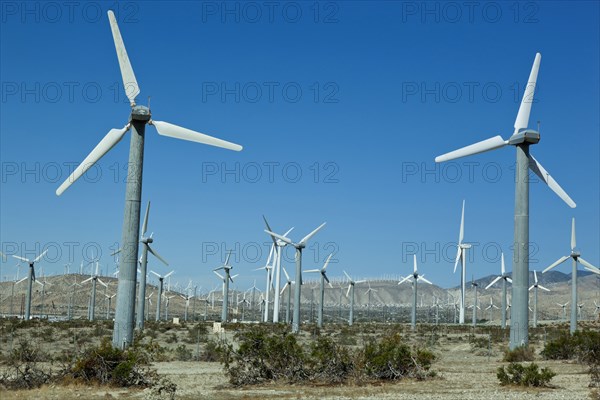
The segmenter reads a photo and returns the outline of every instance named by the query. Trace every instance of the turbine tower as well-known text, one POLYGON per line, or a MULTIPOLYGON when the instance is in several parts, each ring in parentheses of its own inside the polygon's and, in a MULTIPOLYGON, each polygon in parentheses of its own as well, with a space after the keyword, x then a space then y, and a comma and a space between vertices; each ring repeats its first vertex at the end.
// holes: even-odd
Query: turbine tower
POLYGON ((468 249, 471 248, 471 244, 463 243, 464 235, 464 220, 465 202, 463 199, 459 236, 459 240, 457 244, 457 254, 454 269, 454 273, 456 273, 456 269, 460 260, 461 264, 461 280, 460 287, 459 310, 459 323, 463 325, 465 321, 466 303, 465 305, 466 291, 466 254, 468 249))
POLYGON ((431 285, 431 282, 424 278, 424 275, 419 275, 417 265, 417 259, 416 254, 413 254, 413 273, 405 277, 400 281, 398 283, 399 285, 407 281, 411 278, 413 278, 412 284, 413 288, 413 299, 411 319, 411 329, 414 331, 416 327, 417 303, 417 285, 418 281, 422 281, 431 285))
POLYGON ((221 322, 227 322, 228 314, 229 292, 229 284, 230 280, 233 284, 233 279, 238 275, 230 276, 230 272, 233 267, 229 263, 231 251, 228 252, 225 263, 221 266, 212 271, 223 281, 223 302, 221 318, 221 322), (225 276, 223 276, 216 271, 223 269, 225 273, 225 276))
POLYGON ((105 287, 108 287, 101 279, 100 281, 98 271, 99 265, 96 260, 96 267, 95 274, 93 274, 88 278, 81 282, 81 285, 90 281, 92 282, 92 287, 89 306, 88 313, 88 319, 92 322, 95 318, 95 313, 96 293, 97 281, 105 287))
POLYGON ((502 314, 501 327, 504 329, 506 326, 507 314, 506 316, 507 306, 507 282, 512 283, 512 279, 507 275, 505 268, 504 256, 501 252, 501 275, 495 278, 485 289, 487 290, 502 278, 502 314))
POLYGON ((600 270, 585 260, 580 256, 580 252, 576 247, 575 217, 572 220, 571 245, 571 254, 568 256, 565 255, 541 272, 545 273, 571 258, 572 258, 572 274, 571 278, 572 294, 571 304, 573 305, 571 308, 570 333, 574 333, 577 328, 577 311, 575 305, 577 305, 577 262, 581 263, 584 267, 586 269, 592 272, 600 273, 600 270))
MULTIPOLYGON (((156 276, 157 276, 158 280, 159 280, 158 291, 157 301, 156 312, 156 316, 155 320, 158 321, 160 320, 161 304, 163 294, 164 280, 166 278, 173 274, 174 272, 173 270, 164 276, 162 276, 155 272, 151 270, 150 272, 156 276)), ((117 305, 118 303, 118 296, 117 298, 117 305)))
POLYGON ((537 309, 538 297, 538 288, 549 292, 550 290, 539 284, 536 270, 534 270, 534 283, 529 289, 530 292, 533 288, 534 290, 534 294, 533 323, 533 327, 536 328, 537 326, 537 313, 538 307, 537 309))
POLYGON ((315 269, 303 271, 306 273, 320 273, 320 302, 318 312, 318 327, 322 329, 323 323, 324 297, 325 281, 332 287, 332 286, 326 274, 326 269, 329 263, 333 253, 331 253, 326 260, 324 266, 320 269, 315 269))
POLYGON ((109 10, 108 15, 126 95, 130 101, 131 113, 128 123, 122 129, 111 129, 108 133, 56 191, 56 195, 61 195, 69 186, 79 178, 122 139, 127 131, 131 129, 131 139, 128 165, 129 169, 126 189, 122 241, 123 254, 120 258, 121 263, 118 281, 116 308, 112 342, 114 347, 123 348, 131 345, 133 338, 135 311, 136 277, 140 220, 140 209, 142 190, 143 159, 146 124, 154 125, 159 135, 240 151, 242 147, 236 144, 219 139, 166 122, 152 120, 150 108, 136 104, 135 100, 140 90, 124 45, 113 10, 109 10))
POLYGON ((290 324, 290 320, 291 314, 290 315, 291 307, 291 288, 294 283, 295 282, 291 280, 289 275, 284 267, 283 266, 283 271, 286 277, 286 282, 284 286, 281 291, 281 295, 286 289, 287 287, 288 291, 287 294, 286 315, 286 323, 290 324))
POLYGON ((295 283, 296 281, 294 297, 294 308, 292 326, 292 333, 298 333, 300 326, 300 316, 301 296, 302 274, 302 251, 306 246, 307 242, 320 230, 324 227, 326 223, 323 223, 297 243, 292 242, 290 239, 283 235, 280 235, 268 230, 264 230, 274 238, 282 240, 285 243, 294 246, 296 249, 296 276, 295 283))
POLYGON ((28 321, 31 317, 31 306, 32 284, 35 279, 35 269, 34 267, 35 263, 42 259, 48 250, 46 250, 32 260, 19 256, 13 255, 13 257, 17 259, 25 262, 29 264, 29 270, 27 280, 28 280, 27 295, 25 305, 25 320, 28 321))
POLYGON ((515 212, 514 227, 513 280, 512 291, 514 308, 511 312, 510 349, 528 344, 528 312, 529 244, 529 168, 564 201, 573 208, 577 205, 529 152, 530 145, 537 144, 541 138, 539 132, 528 128, 529 118, 542 54, 537 53, 533 65, 519 110, 514 125, 514 132, 509 139, 505 140, 499 135, 437 157, 435 162, 442 162, 501 148, 509 145, 516 146, 515 212))
MULTIPOLYGON (((281 260, 283 252, 283 248, 287 245, 287 243, 270 235, 273 241, 275 256, 273 264, 275 279, 274 293, 273 312, 273 323, 279 323, 279 318, 280 300, 277 294, 280 293, 281 260)), ((264 222, 268 231, 273 231, 269 225, 265 216, 263 215, 264 222)), ((283 236, 287 236, 294 228, 292 226, 283 236)))

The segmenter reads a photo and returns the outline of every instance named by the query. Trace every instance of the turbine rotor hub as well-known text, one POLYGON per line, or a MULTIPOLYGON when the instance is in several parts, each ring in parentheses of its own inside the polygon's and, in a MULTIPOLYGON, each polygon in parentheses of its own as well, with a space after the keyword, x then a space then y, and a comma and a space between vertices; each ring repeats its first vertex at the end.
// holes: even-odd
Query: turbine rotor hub
POLYGON ((145 106, 139 105, 135 105, 137 106, 132 107, 132 113, 131 111, 130 121, 141 121, 146 122, 150 120, 151 118, 151 113, 149 108, 145 106))
POLYGON ((530 129, 524 129, 515 134, 508 139, 508 144, 512 145, 529 144, 537 144, 540 140, 540 135, 537 131, 530 129))

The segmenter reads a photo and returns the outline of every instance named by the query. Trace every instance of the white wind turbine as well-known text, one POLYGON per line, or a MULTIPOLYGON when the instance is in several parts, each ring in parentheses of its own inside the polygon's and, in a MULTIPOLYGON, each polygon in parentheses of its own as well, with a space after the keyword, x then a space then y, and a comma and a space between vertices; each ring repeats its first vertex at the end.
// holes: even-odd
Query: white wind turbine
POLYGON ((94 321, 95 317, 96 291, 97 281, 106 288, 107 286, 103 281, 99 279, 98 268, 99 270, 99 264, 96 260, 96 266, 95 273, 88 278, 81 282, 81 284, 87 283, 87 282, 91 281, 92 285, 90 301, 88 311, 88 317, 90 321, 94 321))
POLYGON ((549 292, 550 290, 539 284, 536 270, 534 270, 534 283, 529 289, 530 292, 533 288, 534 289, 534 293, 533 322, 533 328, 537 327, 537 314, 538 306, 537 308, 538 298, 538 288, 549 292))
POLYGON ((371 301, 372 292, 377 292, 377 290, 371 288, 370 282, 366 282, 368 283, 368 288, 365 292, 365 295, 367 295, 367 318, 369 322, 371 321, 370 317, 370 313, 371 301))
MULTIPOLYGON (((280 302, 279 296, 276 293, 280 293, 281 273, 281 261, 283 254, 283 250, 287 243, 270 235, 273 241, 274 251, 274 261, 272 265, 274 269, 274 281, 275 283, 274 288, 273 317, 273 322, 278 324, 279 320, 280 302)), ((264 222, 268 231, 273 231, 269 225, 265 216, 263 215, 264 222)), ((283 236, 287 237, 288 235, 294 228, 292 226, 283 236)))
POLYGON ((325 222, 303 238, 297 243, 293 242, 284 235, 280 235, 268 230, 264 230, 269 234, 275 238, 295 247, 296 249, 296 277, 295 282, 297 283, 295 286, 294 311, 293 315, 292 330, 293 333, 298 333, 300 328, 300 319, 301 297, 302 275, 302 251, 306 246, 307 242, 320 230, 327 224, 325 222))
POLYGON ((481 308, 479 306, 478 303, 478 288, 479 284, 475 282, 473 278, 472 279, 471 286, 473 287, 474 293, 474 301, 473 305, 468 308, 473 308, 472 322, 472 326, 475 327, 477 323, 477 310, 481 308))
POLYGON ((110 320, 110 313, 112 300, 116 295, 116 293, 111 295, 105 294, 104 295, 106 299, 106 307, 107 305, 106 312, 106 319, 109 320, 110 320))
POLYGON ((465 305, 466 289, 466 254, 468 249, 471 248, 471 244, 463 243, 464 235, 464 220, 465 202, 463 199, 459 236, 459 240, 457 244, 457 254, 454 267, 454 272, 455 274, 459 262, 461 262, 461 280, 460 287, 459 310, 459 323, 463 325, 465 321, 466 303, 465 305))
POLYGON ((566 308, 569 303, 568 300, 565 304, 555 303, 560 307, 562 308, 563 320, 564 321, 566 321, 566 308))
MULTIPOLYGON (((267 261, 265 265, 254 270, 255 271, 262 270, 264 269, 266 273, 266 279, 265 290, 266 304, 269 304, 269 299, 272 286, 273 270, 273 266, 274 264, 273 259, 275 251, 275 244, 271 245, 271 246, 267 261)), ((265 307, 264 312, 262 318, 264 322, 268 322, 269 316, 269 307, 265 307)))
POLYGON ((490 302, 489 306, 485 308, 485 310, 489 310, 490 316, 489 318, 490 322, 493 322, 493 310, 496 309, 500 309, 494 304, 493 303, 493 296, 490 296, 490 302))
MULTIPOLYGON (((155 275, 158 279, 159 280, 158 291, 157 299, 156 316, 155 320, 158 321, 160 320, 160 315, 162 298, 163 294, 164 283, 164 279, 170 277, 175 271, 173 270, 164 276, 162 276, 155 272, 151 270, 150 272, 155 275)), ((117 299, 118 301, 118 296, 117 299)))
POLYGON ((333 253, 328 256, 325 262, 324 266, 320 269, 315 269, 303 271, 306 273, 320 273, 320 302, 318 312, 318 327, 322 329, 323 323, 324 297, 325 281, 332 287, 330 282, 326 274, 326 269, 328 265, 333 254, 333 253))
POLYGON ((286 279, 286 282, 281 291, 281 295, 286 289, 287 288, 288 289, 286 307, 286 323, 290 323, 290 319, 291 313, 290 315, 291 307, 291 292, 292 286, 295 282, 290 279, 289 275, 283 266, 283 271, 285 275, 286 279))
POLYGON ((152 120, 149 107, 137 105, 135 101, 140 90, 124 45, 113 11, 109 10, 108 14, 126 95, 130 101, 131 113, 128 123, 122 129, 111 129, 108 133, 56 191, 56 195, 61 195, 70 185, 78 179, 121 140, 129 129, 132 130, 129 157, 129 170, 126 189, 126 196, 123 226, 122 244, 124 251, 121 260, 117 297, 113 335, 113 347, 119 347, 132 344, 135 312, 136 266, 138 255, 138 249, 140 217, 140 208, 142 188, 143 156, 146 124, 153 125, 160 135, 214 146, 236 151, 242 150, 242 146, 187 129, 167 122, 152 120))
POLYGON ((29 270, 27 278, 28 282, 27 295, 25 305, 25 321, 29 320, 31 317, 31 306, 32 284, 35 279, 35 271, 34 267, 35 263, 42 259, 48 250, 46 250, 32 260, 19 256, 13 255, 13 257, 19 260, 26 262, 29 266, 29 270))
POLYGON ((506 326, 506 322, 507 316, 506 318, 507 300, 507 282, 512 283, 512 279, 507 275, 505 268, 504 256, 501 252, 501 275, 495 278, 485 289, 487 290, 502 278, 502 314, 501 327, 504 329, 506 326))
POLYGON ((239 275, 230 276, 230 272, 233 267, 229 263, 231 252, 230 250, 223 265, 213 270, 214 273, 222 280, 223 284, 223 302, 222 307, 221 322, 225 323, 228 319, 229 288, 229 284, 230 280, 233 284, 233 279, 239 275), (216 271, 223 269, 225 273, 225 276, 223 276, 216 271))
POLYGON ((539 132, 528 128, 529 118, 542 54, 537 53, 533 65, 514 125, 514 132, 509 139, 505 140, 499 135, 491 138, 437 157, 435 162, 442 162, 501 148, 510 145, 516 147, 515 208, 514 250, 513 259, 514 260, 512 293, 514 298, 515 308, 511 316, 510 349, 528 344, 528 317, 529 241, 529 168, 564 201, 573 209, 576 205, 573 201, 544 168, 529 152, 530 145, 537 144, 541 138, 539 132))
MULTIPOLYGON (((596 273, 600 273, 600 270, 585 260, 580 256, 581 252, 577 249, 576 244, 575 217, 572 220, 571 245, 571 254, 567 256, 562 257, 541 272, 545 273, 571 258, 572 260, 572 269, 571 280, 572 296, 571 303, 576 306, 577 303, 577 262, 581 263, 584 267, 586 269, 596 273)), ((577 311, 575 307, 571 307, 570 333, 574 333, 577 328, 577 311)))
POLYGON ((398 282, 399 285, 407 281, 411 278, 413 278, 412 284, 413 290, 413 299, 411 319, 411 329, 415 330, 416 326, 417 304, 417 289, 418 281, 422 281, 428 284, 432 285, 432 283, 426 279, 425 279, 424 275, 420 275, 418 272, 417 263, 417 259, 416 254, 413 254, 413 274, 408 275, 398 282))

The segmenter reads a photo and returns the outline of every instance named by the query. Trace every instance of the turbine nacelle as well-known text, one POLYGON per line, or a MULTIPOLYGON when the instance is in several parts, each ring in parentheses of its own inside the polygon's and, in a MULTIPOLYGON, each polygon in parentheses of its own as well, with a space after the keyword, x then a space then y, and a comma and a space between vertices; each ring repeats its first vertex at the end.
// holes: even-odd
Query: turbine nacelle
POLYGON ((573 249, 571 252, 570 256, 573 258, 577 259, 578 258, 581 256, 581 252, 577 249, 573 249))
POLYGON ((151 113, 149 108, 145 106, 139 105, 137 105, 132 108, 132 111, 130 117, 130 122, 135 121, 141 121, 146 122, 150 121, 151 117, 151 113))
POLYGON ((540 135, 537 131, 530 129, 522 129, 517 133, 511 136, 506 143, 510 145, 519 145, 524 143, 533 144, 537 144, 540 140, 540 135))

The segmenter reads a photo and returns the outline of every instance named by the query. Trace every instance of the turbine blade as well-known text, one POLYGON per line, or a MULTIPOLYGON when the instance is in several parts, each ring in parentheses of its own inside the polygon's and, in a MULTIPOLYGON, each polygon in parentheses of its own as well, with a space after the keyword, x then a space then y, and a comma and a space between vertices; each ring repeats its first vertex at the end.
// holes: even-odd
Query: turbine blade
POLYGON ((481 153, 493 150, 506 146, 507 142, 500 135, 484 140, 462 148, 446 153, 435 158, 435 162, 442 162, 451 160, 463 157, 481 153))
POLYGON ((534 96, 534 94, 541 58, 541 54, 537 52, 528 81, 514 125, 515 131, 513 132, 518 134, 519 130, 527 128, 534 96))
POLYGON ((105 287, 108 287, 108 285, 98 278, 97 279, 97 280, 99 283, 105 287))
POLYGON ((495 278, 489 285, 485 287, 486 291, 488 289, 501 279, 502 279, 502 276, 499 276, 495 278))
POLYGON ((453 273, 457 272, 456 271, 457 266, 459 261, 461 260, 462 256, 462 250, 460 246, 458 246, 457 256, 456 259, 454 267, 454 269, 453 273))
POLYGON ((326 222, 325 222, 322 224, 310 233, 303 238, 299 243, 300 244, 306 244, 307 241, 311 238, 320 230, 326 225, 326 222))
POLYGON ((289 281, 290 281, 290 278, 285 268, 283 266, 282 268, 286 277, 286 280, 289 281))
POLYGON ((501 256, 501 275, 504 276, 505 274, 505 266, 504 255, 502 251, 501 256))
POLYGON ((326 282, 331 286, 330 282, 326 274, 324 273, 323 272, 323 276, 326 282))
POLYGON ((587 269, 593 272, 600 273, 600 269, 599 269, 590 263, 580 257, 579 256, 577 260, 587 269))
POLYGON ((508 277, 505 279, 510 283, 512 284, 512 279, 508 277))
POLYGON ((149 252, 157 258, 164 264, 167 266, 169 265, 167 261, 162 257, 153 249, 148 245, 147 244, 147 248, 149 252))
POLYGON ((314 269, 310 270, 305 270, 302 272, 307 273, 314 273, 321 272, 321 270, 319 269, 314 269))
POLYGON ((352 281, 352 278, 348 275, 346 271, 343 271, 344 275, 346 276, 349 281, 352 281))
POLYGON ((85 283, 92 280, 93 278, 94 277, 90 277, 81 282, 81 284, 85 283))
POLYGON ((235 151, 241 151, 243 147, 237 144, 213 137, 201 133, 166 122, 152 120, 152 125, 154 125, 160 135, 188 141, 190 141, 227 149, 235 151))
POLYGON ((348 297, 352 284, 349 284, 346 294, 346 297, 348 297))
POLYGON ((328 265, 333 254, 334 253, 331 253, 326 260, 326 261, 322 269, 322 271, 325 271, 328 265))
POLYGON ((421 280, 425 282, 426 283, 433 285, 432 282, 431 282, 425 278, 423 277, 425 276, 420 276, 419 275, 418 280, 421 280))
POLYGON ((161 278, 161 276, 157 273, 151 270, 150 273, 151 273, 158 277, 159 278, 161 278))
POLYGON ((171 271, 167 274, 163 277, 166 278, 173 274, 175 271, 173 270, 171 271))
POLYGON ((56 195, 59 196, 88 170, 120 141, 129 128, 129 123, 123 129, 111 129, 75 170, 71 174, 59 187, 56 191, 56 195))
POLYGON ((28 279, 28 278, 27 276, 23 278, 16 282, 15 285, 16 285, 28 279))
POLYGON ((543 273, 547 272, 553 268, 557 266, 565 261, 571 257, 569 256, 564 256, 552 264, 544 270, 541 272, 543 273))
POLYGON ((529 167, 543 182, 547 184, 549 188, 553 191, 568 205, 572 208, 576 208, 576 204, 562 188, 550 175, 538 161, 531 155, 529 155, 529 167))
POLYGON ((225 280, 225 278, 220 274, 216 271, 215 270, 213 271, 221 280, 225 280))
POLYGON ((540 285, 538 285, 538 289, 539 288, 546 291, 550 292, 550 291, 549 289, 544 287, 540 285))
POLYGON ((530 286, 528 290, 531 291, 534 287, 536 285, 532 285, 531 288, 530 286))
POLYGON ((33 263, 36 263, 37 262, 47 253, 48 249, 47 249, 43 252, 37 257, 33 260, 33 263))
POLYGON ((116 19, 112 10, 108 10, 108 15, 111 29, 116 50, 126 95, 130 101, 131 106, 135 105, 135 98, 140 92, 140 90, 127 54, 123 40, 120 33, 116 19))
POLYGON ((14 255, 13 256, 13 257, 20 260, 25 262, 29 264, 30 263, 32 262, 29 259, 14 255))
POLYGON ((416 254, 413 254, 413 269, 414 273, 417 273, 417 259, 416 254))
POLYGON ((144 218, 142 229, 142 235, 145 235, 147 228, 149 213, 151 203, 148 200, 148 202, 144 218))
POLYGON ((538 271, 534 270, 534 281, 536 285, 538 283, 537 272, 538 271))
MULTIPOLYGON (((265 216, 266 215, 263 215, 263 219, 265 223, 266 227, 268 231, 272 231, 272 230, 265 216)), ((271 235, 270 235, 274 243, 274 245, 277 245, 276 238, 271 235)))
POLYGON ((573 216, 572 221, 572 225, 571 244, 571 250, 574 250, 576 247, 576 238, 575 223, 575 219, 573 216))
POLYGON ((459 244, 462 244, 464 237, 464 218, 465 204, 465 200, 463 200, 461 218, 461 222, 459 236, 459 244))
POLYGON ((286 243, 292 245, 294 245, 292 241, 288 238, 284 236, 278 234, 268 230, 263 230, 267 233, 271 235, 271 236, 281 240, 286 243))

